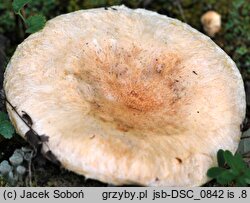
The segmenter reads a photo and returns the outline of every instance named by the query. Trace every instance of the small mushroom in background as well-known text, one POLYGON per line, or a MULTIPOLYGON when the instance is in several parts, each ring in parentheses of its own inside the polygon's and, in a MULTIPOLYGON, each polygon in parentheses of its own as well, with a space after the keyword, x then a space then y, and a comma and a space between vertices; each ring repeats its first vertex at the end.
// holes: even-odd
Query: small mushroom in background
POLYGON ((1 162, 0 165, 0 175, 4 176, 2 177, 7 177, 7 175, 8 175, 11 170, 12 172, 12 167, 9 163, 9 162, 5 160, 1 162))
POLYGON ((211 37, 214 37, 221 29, 221 15, 218 13, 214 11, 207 11, 206 13, 202 15, 201 20, 201 22, 203 26, 204 31, 211 37))
MULTIPOLYGON (((219 149, 229 150, 235 152, 239 144, 241 133, 240 127, 244 119, 246 107, 243 81, 235 64, 227 54, 223 51, 208 37, 180 21, 143 9, 132 10, 123 6, 117 6, 112 9, 102 8, 79 11, 59 16, 47 22, 43 30, 30 36, 18 47, 5 72, 4 89, 8 100, 20 114, 24 111, 32 118, 34 131, 39 135, 45 135, 50 138, 43 146, 43 151, 52 152, 65 168, 94 179, 116 185, 131 184, 154 186, 198 186, 210 181, 206 174, 208 169, 217 164, 216 155, 219 149)), ((11 107, 7 105, 9 116, 19 134, 24 137, 29 129, 11 107)))

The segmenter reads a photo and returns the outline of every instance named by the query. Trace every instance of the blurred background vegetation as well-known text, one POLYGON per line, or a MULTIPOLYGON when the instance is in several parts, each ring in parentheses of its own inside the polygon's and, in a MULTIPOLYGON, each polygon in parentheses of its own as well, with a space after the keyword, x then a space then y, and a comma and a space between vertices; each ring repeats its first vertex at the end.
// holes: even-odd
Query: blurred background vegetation
MULTIPOLYGON (((213 40, 229 54, 237 64, 245 79, 250 79, 250 0, 169 0, 33 0, 25 7, 25 15, 42 14, 46 16, 47 20, 61 14, 83 9, 124 4, 131 8, 144 8, 155 11, 162 14, 179 19, 189 24, 198 30, 203 31, 200 21, 200 17, 208 10, 216 10, 222 17, 222 30, 213 40)), ((13 13, 12 6, 12 0, 0 0, 0 35, 5 36, 5 44, 7 56, 10 57, 13 53, 17 45, 22 42, 26 36, 24 26, 20 18, 13 13)))
MULTIPOLYGON (((210 9, 216 11, 222 16, 222 28, 220 32, 212 38, 222 49, 229 54, 236 63, 243 77, 245 83, 248 107, 247 117, 250 117, 249 111, 250 101, 250 12, 250 0, 32 0, 21 13, 25 16, 30 16, 36 14, 41 14, 45 16, 47 20, 64 13, 72 12, 77 10, 108 6, 118 5, 123 4, 131 8, 144 8, 155 11, 161 14, 178 19, 189 24, 198 30, 204 33, 200 19, 203 14, 210 9)), ((12 0, 0 0, 0 66, 1 70, 0 79, 0 90, 2 86, 3 73, 8 61, 13 54, 16 48, 28 35, 25 31, 25 25, 19 16, 15 15, 12 6, 12 0)), ((41 183, 36 181, 35 185, 44 186, 77 186, 81 185, 81 177, 72 173, 66 172, 52 165, 46 165, 46 167, 36 169, 35 177, 38 176, 37 180, 45 181, 41 183), (61 175, 65 179, 60 179, 61 175), (53 178, 57 179, 55 182, 53 178)), ((17 137, 15 142, 12 140, 5 140, 1 143, 6 149, 4 155, 1 151, 0 159, 7 159, 13 152, 17 148, 23 146, 24 143, 17 137)), ((101 186, 102 184, 95 181, 85 185, 95 186, 93 185, 101 186)), ((249 130, 247 135, 250 135, 249 130)), ((249 143, 248 148, 250 149, 249 143)))

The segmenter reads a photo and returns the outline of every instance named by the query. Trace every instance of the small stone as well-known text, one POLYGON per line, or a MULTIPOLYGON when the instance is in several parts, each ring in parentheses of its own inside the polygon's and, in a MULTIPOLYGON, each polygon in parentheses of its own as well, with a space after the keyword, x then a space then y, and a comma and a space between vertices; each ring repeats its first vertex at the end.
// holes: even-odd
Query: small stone
POLYGON ((19 165, 16 169, 17 174, 22 176, 23 175, 25 174, 26 170, 26 168, 25 167, 20 165, 20 167, 19 165))
POLYGON ((19 154, 23 156, 24 156, 24 151, 23 153, 22 149, 16 149, 14 152, 14 154, 19 154))
POLYGON ((12 168, 9 163, 9 162, 5 160, 1 162, 0 165, 0 173, 4 176, 8 174, 12 169, 12 168))
POLYGON ((14 166, 18 166, 18 165, 22 164, 23 160, 23 156, 19 153, 14 153, 9 159, 10 163, 14 166))

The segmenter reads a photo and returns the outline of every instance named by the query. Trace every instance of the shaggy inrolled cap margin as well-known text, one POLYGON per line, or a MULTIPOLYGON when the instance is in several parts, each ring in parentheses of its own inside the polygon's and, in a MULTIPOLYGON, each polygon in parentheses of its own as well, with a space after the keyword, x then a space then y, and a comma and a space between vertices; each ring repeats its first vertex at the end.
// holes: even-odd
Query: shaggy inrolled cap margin
MULTIPOLYGON (((136 184, 152 186, 198 186, 208 181, 206 173, 209 168, 216 165, 216 154, 219 149, 227 149, 235 153, 240 139, 240 127, 245 115, 245 95, 242 79, 234 62, 216 45, 207 37, 180 21, 142 9, 131 10, 123 6, 118 6, 107 10, 103 8, 79 11, 59 16, 47 22, 43 30, 30 36, 18 47, 7 68, 5 75, 4 87, 8 99, 19 112, 25 111, 33 118, 33 127, 38 133, 49 136, 48 146, 65 168, 87 177, 118 185, 125 184, 136 184)), ((8 105, 10 117, 19 134, 24 136, 28 129, 8 105)))

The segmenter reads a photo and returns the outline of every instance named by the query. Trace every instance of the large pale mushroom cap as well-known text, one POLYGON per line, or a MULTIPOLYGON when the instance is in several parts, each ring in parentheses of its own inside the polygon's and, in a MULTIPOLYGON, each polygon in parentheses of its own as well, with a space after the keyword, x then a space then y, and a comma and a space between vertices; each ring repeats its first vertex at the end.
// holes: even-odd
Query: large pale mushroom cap
MULTIPOLYGON (((116 10, 103 8, 79 11, 57 17, 49 21, 43 30, 28 37, 17 49, 6 70, 4 86, 8 100, 15 106, 18 112, 26 111, 33 119, 35 131, 49 136, 48 146, 66 168, 88 177, 115 184, 138 184, 154 186, 198 186, 208 181, 206 174, 208 169, 216 164, 216 153, 220 149, 236 150, 241 135, 240 126, 245 115, 245 97, 242 79, 234 62, 216 45, 207 37, 180 21, 142 9, 132 10, 120 5, 116 10)), ((8 112, 18 132, 23 136, 29 130, 8 105, 8 112)))

